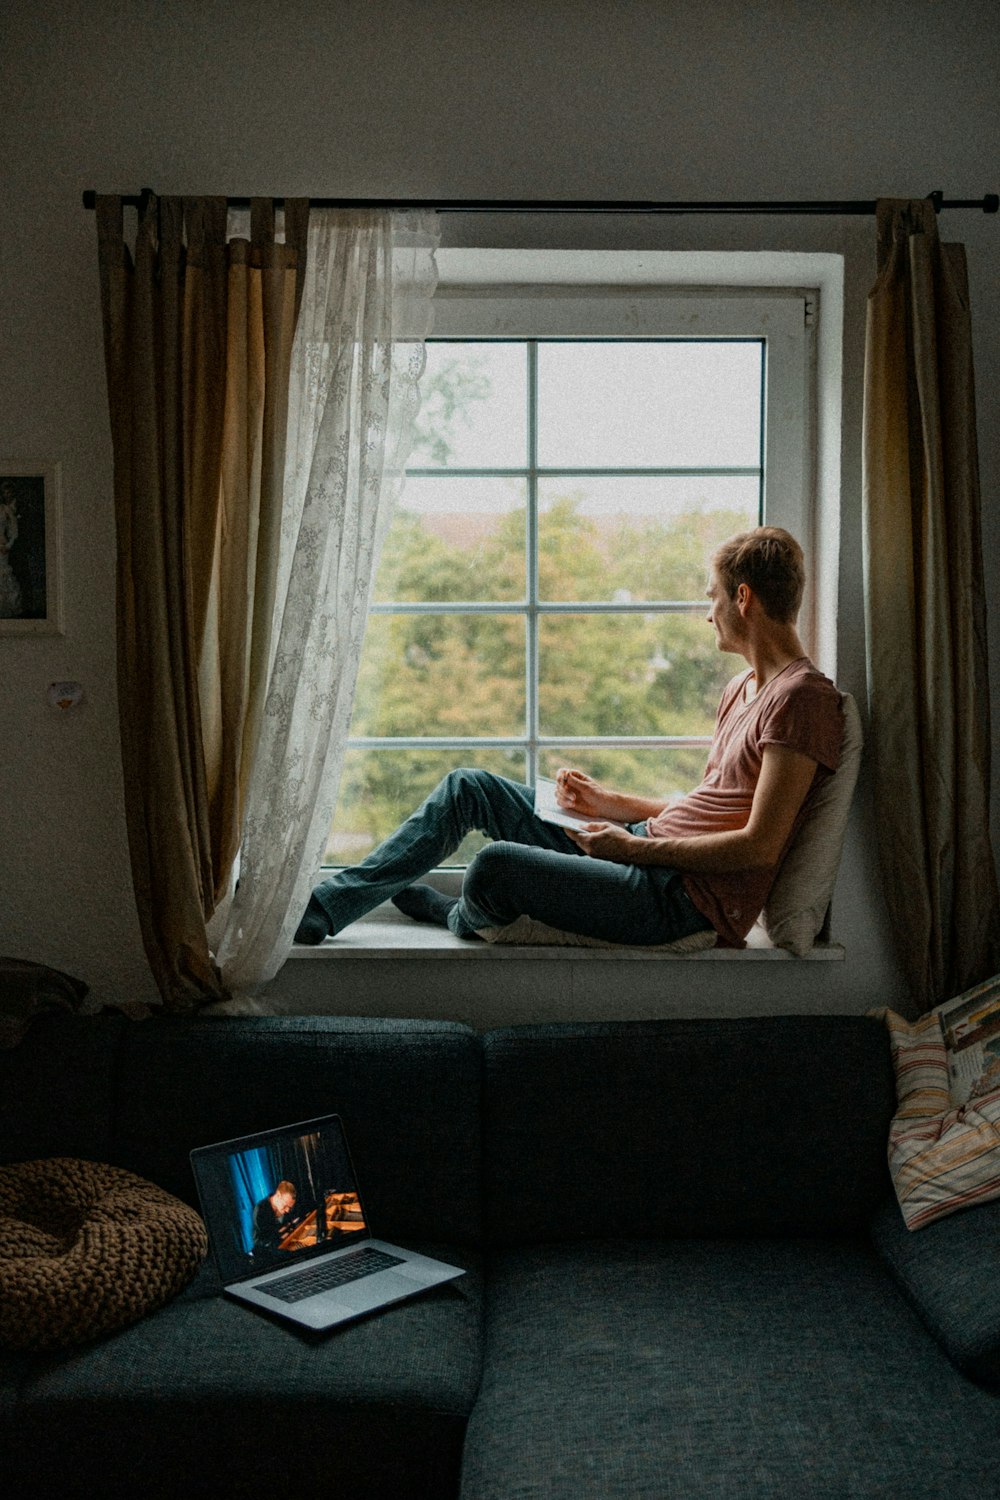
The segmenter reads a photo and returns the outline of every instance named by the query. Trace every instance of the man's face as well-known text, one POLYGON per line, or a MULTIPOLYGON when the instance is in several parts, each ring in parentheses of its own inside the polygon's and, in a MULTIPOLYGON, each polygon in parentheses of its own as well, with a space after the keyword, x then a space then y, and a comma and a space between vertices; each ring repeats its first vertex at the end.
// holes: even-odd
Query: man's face
POLYGON ((717 648, 721 651, 739 652, 742 635, 742 618, 735 600, 730 599, 714 567, 710 575, 708 587, 706 591, 709 602, 708 622, 715 628, 717 648))
POLYGON ((277 1212, 281 1217, 289 1212, 295 1201, 293 1197, 287 1193, 280 1193, 276 1195, 277 1212))

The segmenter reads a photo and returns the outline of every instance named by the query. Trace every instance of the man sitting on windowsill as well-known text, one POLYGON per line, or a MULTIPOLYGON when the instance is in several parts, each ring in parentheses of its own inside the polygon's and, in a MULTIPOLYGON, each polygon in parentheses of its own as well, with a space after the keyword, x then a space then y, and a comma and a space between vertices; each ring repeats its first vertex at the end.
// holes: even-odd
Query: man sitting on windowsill
POLYGON ((713 556, 707 593, 718 649, 742 655, 750 666, 723 690, 704 778, 695 790, 675 804, 612 791, 578 770, 562 769, 557 774, 557 801, 567 810, 592 820, 579 829, 560 828, 536 817, 532 788, 488 772, 466 769, 451 772, 406 822, 358 866, 341 871, 315 888, 295 937, 298 943, 319 944, 390 897, 406 915, 445 926, 462 938, 475 938, 479 929, 505 926, 523 914, 564 931, 624 944, 657 945, 713 928, 724 946, 741 947, 767 896, 812 793, 837 767, 844 728, 839 691, 807 658, 795 627, 804 587, 804 553, 784 529, 763 527, 731 537, 713 556), (452 898, 415 881, 449 857, 474 828, 494 840, 478 852, 466 870, 460 897, 452 898))

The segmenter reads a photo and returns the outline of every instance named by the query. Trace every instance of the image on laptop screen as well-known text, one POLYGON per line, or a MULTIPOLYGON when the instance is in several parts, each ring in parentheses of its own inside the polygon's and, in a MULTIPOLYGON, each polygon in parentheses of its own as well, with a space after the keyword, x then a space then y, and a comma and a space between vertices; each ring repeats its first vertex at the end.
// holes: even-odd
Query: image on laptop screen
POLYGON ((340 1248, 365 1235, 366 1227, 351 1164, 338 1119, 283 1131, 198 1153, 197 1171, 203 1207, 223 1281, 274 1270, 300 1255, 340 1248))

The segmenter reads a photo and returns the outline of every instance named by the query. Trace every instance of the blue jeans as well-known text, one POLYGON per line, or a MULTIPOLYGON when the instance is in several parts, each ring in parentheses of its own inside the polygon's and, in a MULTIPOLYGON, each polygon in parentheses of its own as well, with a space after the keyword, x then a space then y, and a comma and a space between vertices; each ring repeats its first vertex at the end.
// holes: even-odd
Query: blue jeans
MULTIPOLYGON (((460 899, 448 916, 448 926, 459 937, 474 938, 479 928, 507 925, 523 913, 558 929, 614 942, 642 945, 665 943, 712 927, 688 898, 681 874, 672 868, 625 865, 584 855, 562 829, 536 817, 532 787, 477 769, 458 769, 446 776, 409 819, 357 866, 344 869, 315 888, 313 896, 329 920, 333 935, 423 876, 453 854, 469 831, 479 830, 493 840, 477 853, 466 870, 460 899)), ((631 831, 644 836, 645 824, 635 824, 631 831)))

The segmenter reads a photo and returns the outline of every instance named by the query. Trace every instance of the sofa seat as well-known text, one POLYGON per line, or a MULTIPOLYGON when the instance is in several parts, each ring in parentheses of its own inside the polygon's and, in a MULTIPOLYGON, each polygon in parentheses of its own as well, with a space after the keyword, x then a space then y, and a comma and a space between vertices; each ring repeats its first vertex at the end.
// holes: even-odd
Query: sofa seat
MULTIPOLYGON (((467 1432, 461 1500, 730 1500, 875 1500, 978 1500, 995 1493, 1000 1465, 1000 1397, 970 1385, 930 1339, 866 1240, 781 1238, 576 1243, 507 1250, 490 1260, 484 1383, 467 1432)), ((613 1193, 603 1211, 614 1220, 613 1193)))
POLYGON ((19 1365, 17 1360, 0 1351, 0 1427, 6 1428, 7 1424, 16 1421, 16 1416, 19 1391, 19 1365))
POLYGON ((18 1452, 24 1457, 26 1474, 11 1494, 104 1496, 233 1497, 336 1495, 341 1500, 419 1500, 456 1493, 464 1433, 480 1380, 483 1281, 478 1253, 429 1244, 418 1247, 467 1268, 466 1276, 409 1302, 326 1335, 309 1335, 217 1295, 219 1282, 207 1266, 179 1298, 156 1314, 106 1339, 58 1358, 20 1357, 6 1368, 21 1382, 18 1452), (197 1480, 192 1488, 192 1448, 197 1452, 197 1480))

